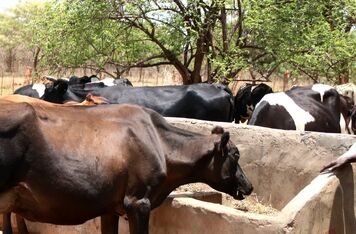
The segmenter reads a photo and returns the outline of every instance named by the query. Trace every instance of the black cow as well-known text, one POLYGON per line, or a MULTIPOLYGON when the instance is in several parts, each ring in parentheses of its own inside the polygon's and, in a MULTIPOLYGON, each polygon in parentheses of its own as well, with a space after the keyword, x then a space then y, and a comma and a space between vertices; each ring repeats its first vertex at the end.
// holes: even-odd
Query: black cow
POLYGON ((340 96, 336 90, 330 86, 319 84, 301 87, 295 87, 285 92, 274 93, 265 95, 257 105, 248 124, 253 125, 287 130, 316 131, 321 132, 340 133, 341 131, 340 123, 341 109, 340 96))
MULTIPOLYGON (((233 101, 233 96, 230 89, 226 86, 218 84, 203 84, 199 84, 172 86, 140 87, 134 87, 114 86, 89 91, 94 95, 105 97, 109 102, 118 104, 127 103, 140 105, 154 110, 166 117, 179 117, 192 118, 204 120, 231 122, 233 121, 234 106, 233 101)), ((82 89, 74 90, 74 87, 70 87, 69 91, 71 99, 80 102, 82 101, 88 91, 82 89)))
POLYGON ((177 128, 167 123, 164 118, 152 110, 132 105, 105 105, 94 107, 70 107, 45 104, 12 103, 8 101, 0 101, 0 177, 0 213, 14 212, 29 220, 64 225, 76 225, 101 215, 101 233, 118 233, 118 215, 127 215, 129 222, 130 233, 148 233, 149 215, 151 210, 159 206, 174 189, 183 184, 197 182, 206 183, 215 189, 228 194, 237 199, 242 199, 251 193, 253 188, 238 163, 240 154, 237 148, 229 139, 229 133, 218 127, 213 129, 211 134, 206 136, 177 128))
POLYGON ((265 95, 269 93, 273 93, 273 92, 272 88, 267 85, 263 83, 256 85, 251 84, 247 84, 243 86, 241 86, 236 95, 234 100, 235 104, 235 123, 237 123, 244 122, 250 118, 253 111, 256 105, 263 97, 265 95))

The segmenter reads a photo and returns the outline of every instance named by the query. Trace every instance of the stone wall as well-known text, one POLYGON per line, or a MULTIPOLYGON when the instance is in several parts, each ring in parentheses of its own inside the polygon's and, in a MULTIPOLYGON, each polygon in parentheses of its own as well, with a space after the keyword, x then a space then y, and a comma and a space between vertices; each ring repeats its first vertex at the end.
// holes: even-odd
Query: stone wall
POLYGON ((210 130, 216 125, 224 126, 225 130, 230 132, 232 141, 238 146, 240 153, 240 164, 253 184, 256 192, 262 200, 270 202, 272 206, 278 209, 282 209, 299 191, 316 177, 323 166, 347 150, 356 141, 356 137, 342 134, 330 134, 310 132, 285 131, 252 126, 240 125, 227 123, 207 122, 203 121, 173 118, 169 118, 172 123, 181 128, 206 134, 210 134, 210 130))

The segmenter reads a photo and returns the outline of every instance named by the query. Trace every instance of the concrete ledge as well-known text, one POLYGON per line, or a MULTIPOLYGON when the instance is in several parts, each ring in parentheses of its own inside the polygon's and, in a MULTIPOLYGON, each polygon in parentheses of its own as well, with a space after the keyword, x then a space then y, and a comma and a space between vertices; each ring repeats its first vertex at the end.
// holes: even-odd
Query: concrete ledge
POLYGON ((238 146, 240 153, 240 164, 253 184, 255 191, 261 200, 269 202, 275 208, 281 210, 292 198, 315 178, 319 175, 319 171, 323 166, 343 153, 356 141, 356 136, 341 134, 332 134, 312 132, 288 131, 229 123, 215 122, 177 118, 167 118, 168 121, 180 128, 205 134, 210 134, 211 129, 217 125, 224 127, 225 130, 230 132, 231 140, 238 146))
POLYGON ((186 197, 192 198, 203 201, 213 203, 222 204, 223 199, 222 198, 222 194, 218 192, 172 192, 169 197, 174 198, 188 198, 186 197))

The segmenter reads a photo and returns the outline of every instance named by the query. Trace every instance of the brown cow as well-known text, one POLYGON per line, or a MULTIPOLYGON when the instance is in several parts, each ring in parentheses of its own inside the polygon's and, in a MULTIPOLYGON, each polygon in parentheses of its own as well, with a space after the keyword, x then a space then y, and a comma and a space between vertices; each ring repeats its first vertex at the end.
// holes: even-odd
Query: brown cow
POLYGON ((89 93, 83 102, 79 102, 71 101, 67 102, 64 104, 57 104, 45 101, 40 99, 34 98, 28 96, 16 94, 1 97, 0 100, 6 101, 17 102, 17 103, 22 102, 23 102, 46 105, 59 106, 65 105, 70 106, 70 105, 75 106, 75 105, 80 106, 88 106, 104 104, 109 104, 109 101, 105 98, 100 96, 96 96, 89 93))
MULTIPOLYGON (((1 97, 0 100, 3 101, 8 101, 18 103, 23 102, 41 105, 63 106, 61 105, 63 104, 58 104, 52 103, 39 99, 17 94, 13 94, 15 95, 10 95, 1 97)), ((80 103, 80 102, 71 101, 64 104, 62 105, 71 106, 88 106, 104 104, 109 104, 109 102, 106 98, 98 96, 95 96, 89 93, 84 101, 80 103)), ((7 214, 3 214, 3 228, 5 233, 12 233, 11 220, 11 215, 12 214, 8 213, 7 214)), ((20 233, 28 233, 26 225, 24 219, 17 215, 16 216, 16 220, 18 228, 20 233)))
POLYGON ((237 147, 229 140, 229 133, 218 127, 213 129, 212 134, 207 136, 179 129, 167 123, 163 117, 152 110, 132 105, 105 105, 83 108, 50 105, 38 103, 12 103, 8 101, 0 102, 0 160, 0 213, 14 212, 29 220, 56 224, 69 225, 79 224, 101 215, 102 233, 118 233, 118 215, 127 215, 131 233, 148 233, 148 227, 150 210, 160 205, 172 190, 183 184, 195 182, 203 182, 218 190, 231 195, 239 200, 252 192, 252 186, 238 164, 239 154, 237 147))

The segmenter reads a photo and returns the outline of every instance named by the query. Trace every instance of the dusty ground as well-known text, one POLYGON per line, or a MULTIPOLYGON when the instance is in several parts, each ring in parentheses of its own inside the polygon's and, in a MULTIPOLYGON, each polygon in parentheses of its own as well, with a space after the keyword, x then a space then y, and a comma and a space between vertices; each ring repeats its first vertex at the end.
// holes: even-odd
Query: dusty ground
MULTIPOLYGON (((222 193, 223 197, 223 205, 237 209, 242 211, 260 214, 264 214, 273 215, 277 214, 279 211, 266 202, 259 200, 257 194, 253 193, 249 196, 248 196, 243 200, 242 201, 236 200, 232 197, 226 194, 222 193)), ((192 183, 194 184, 189 184, 181 186, 174 191, 178 192, 205 192, 216 191, 207 185, 202 183, 192 183)))

